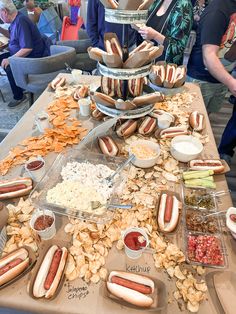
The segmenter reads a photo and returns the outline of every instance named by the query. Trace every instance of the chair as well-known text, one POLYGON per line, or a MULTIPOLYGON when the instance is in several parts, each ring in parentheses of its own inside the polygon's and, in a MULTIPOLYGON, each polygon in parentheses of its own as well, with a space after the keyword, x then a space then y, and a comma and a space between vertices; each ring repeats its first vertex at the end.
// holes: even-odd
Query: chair
POLYGON ((80 29, 79 32, 78 37, 79 35, 79 40, 62 40, 57 42, 57 45, 64 46, 69 46, 75 48, 76 52, 76 59, 73 68, 83 70, 81 71, 86 71, 91 72, 96 68, 97 62, 93 60, 90 59, 86 49, 91 46, 92 46, 91 40, 89 38, 85 30, 80 29))
POLYGON ((38 24, 37 22, 37 26, 41 34, 45 34, 46 35, 51 39, 56 41, 59 33, 61 32, 62 24, 62 22, 53 6, 51 6, 45 10, 40 14, 40 18, 38 24))
POLYGON ((30 106, 33 102, 33 93, 40 93, 47 87, 48 83, 52 81, 58 74, 65 71, 65 62, 71 66, 75 63, 76 53, 74 48, 63 46, 65 47, 53 45, 50 48, 51 54, 50 56, 41 58, 29 58, 15 57, 13 56, 9 58, 10 64, 15 81, 17 86, 21 87, 21 88, 30 93, 31 98, 30 101, 30 106))

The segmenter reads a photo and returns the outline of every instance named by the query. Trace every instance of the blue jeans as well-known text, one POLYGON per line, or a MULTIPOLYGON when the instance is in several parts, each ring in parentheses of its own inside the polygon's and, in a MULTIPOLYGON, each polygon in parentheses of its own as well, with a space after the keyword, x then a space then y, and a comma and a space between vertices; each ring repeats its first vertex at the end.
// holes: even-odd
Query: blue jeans
POLYGON ((233 108, 233 112, 231 117, 226 126, 222 136, 220 144, 218 149, 220 154, 226 154, 232 157, 233 157, 234 153, 234 150, 236 146, 236 103, 233 108))
MULTIPOLYGON (((21 100, 23 97, 23 90, 19 87, 16 84, 11 70, 10 65, 8 65, 5 70, 6 73, 10 84, 13 95, 15 100, 21 100)), ((0 66, 2 61, 2 60, 7 58, 10 57, 10 53, 8 52, 0 54, 0 66)))

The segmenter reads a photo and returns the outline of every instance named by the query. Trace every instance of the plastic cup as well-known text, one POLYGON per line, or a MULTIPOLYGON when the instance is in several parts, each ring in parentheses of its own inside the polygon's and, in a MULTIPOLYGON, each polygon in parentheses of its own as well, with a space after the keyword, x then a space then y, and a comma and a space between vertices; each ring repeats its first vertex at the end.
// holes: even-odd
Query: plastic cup
POLYGON ((83 116, 89 116, 91 112, 91 100, 86 98, 82 98, 84 99, 79 99, 78 102, 79 107, 80 111, 80 115, 83 116))
POLYGON ((40 236, 42 240, 47 240, 51 239, 55 236, 56 232, 55 221, 55 216, 53 212, 49 210, 36 210, 32 216, 32 217, 30 221, 30 227, 40 236), (53 217, 53 222, 51 226, 43 230, 36 230, 34 227, 35 222, 38 217, 43 216, 43 215, 47 215, 53 217))
POLYGON ((125 249, 125 252, 128 258, 132 259, 136 259, 140 258, 144 250, 148 247, 149 243, 149 241, 148 237, 146 233, 143 229, 134 227, 133 227, 125 230, 122 236, 125 249), (132 232, 138 232, 144 237, 146 242, 146 246, 141 248, 142 249, 136 250, 130 249, 125 243, 124 238, 125 240, 126 235, 127 235, 132 232))
POLYGON ((73 69, 71 73, 73 78, 74 82, 77 83, 81 80, 81 76, 83 72, 82 71, 82 70, 77 69, 73 69))
POLYGON ((40 133, 44 133, 45 129, 50 127, 49 120, 49 115, 45 112, 40 112, 42 113, 38 113, 35 118, 35 123, 40 133))
POLYGON ((173 119, 169 114, 163 113, 163 114, 158 116, 158 127, 161 129, 165 129, 169 127, 170 127, 171 123, 172 123, 173 119))
POLYGON ((28 174, 35 182, 39 182, 45 173, 46 171, 45 164, 45 160, 40 156, 33 158, 26 162, 25 167, 24 165, 25 170, 28 174), (30 163, 35 161, 39 161, 43 162, 43 165, 39 168, 35 167, 35 168, 28 169, 30 163))

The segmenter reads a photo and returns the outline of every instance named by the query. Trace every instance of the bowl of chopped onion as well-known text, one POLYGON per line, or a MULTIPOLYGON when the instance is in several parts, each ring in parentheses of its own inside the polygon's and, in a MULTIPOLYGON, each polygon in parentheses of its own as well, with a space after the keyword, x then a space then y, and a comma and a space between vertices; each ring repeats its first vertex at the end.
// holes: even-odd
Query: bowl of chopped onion
POLYGON ((144 168, 148 168, 153 167, 156 163, 160 154, 160 148, 159 144, 156 143, 148 140, 139 140, 132 142, 129 148, 129 153, 135 155, 135 157, 132 161, 133 164, 137 167, 144 168))

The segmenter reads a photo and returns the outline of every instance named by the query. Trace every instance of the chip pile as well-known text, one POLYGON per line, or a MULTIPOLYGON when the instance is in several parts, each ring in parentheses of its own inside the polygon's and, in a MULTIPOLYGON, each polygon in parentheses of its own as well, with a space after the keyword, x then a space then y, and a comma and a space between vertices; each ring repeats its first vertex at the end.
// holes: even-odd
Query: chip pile
POLYGON ((4 249, 3 254, 4 255, 11 252, 16 249, 23 246, 27 246, 31 248, 35 253, 39 249, 36 241, 37 237, 33 231, 30 227, 29 222, 31 218, 32 213, 34 209, 29 199, 23 200, 25 199, 21 198, 16 206, 8 203, 7 208, 9 212, 9 216, 6 229, 7 234, 9 238, 6 244, 4 249))
POLYGON ((75 118, 70 118, 71 111, 79 107, 72 97, 63 98, 57 99, 51 103, 48 107, 49 120, 53 127, 45 130, 44 134, 36 137, 30 137, 24 140, 15 147, 11 149, 7 157, 0 162, 0 175, 5 175, 13 166, 24 164, 31 156, 45 156, 51 152, 61 153, 67 146, 77 144, 83 139, 87 132, 85 128, 81 127, 81 123, 75 118))

